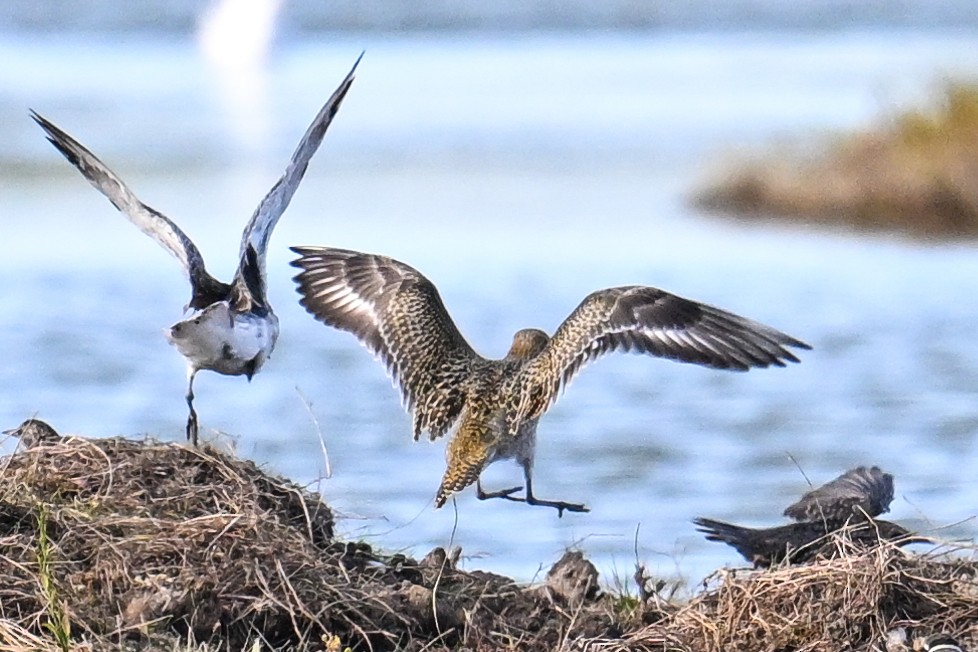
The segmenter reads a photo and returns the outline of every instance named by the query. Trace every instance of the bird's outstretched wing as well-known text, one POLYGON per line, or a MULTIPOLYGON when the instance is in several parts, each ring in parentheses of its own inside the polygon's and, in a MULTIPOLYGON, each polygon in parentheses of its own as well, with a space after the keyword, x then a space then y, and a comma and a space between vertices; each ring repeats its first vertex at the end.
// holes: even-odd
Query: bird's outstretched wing
POLYGON ((352 333, 369 349, 385 363, 392 378, 400 387, 407 408, 413 412, 415 439, 427 430, 433 440, 450 430, 460 415, 465 399, 463 383, 480 358, 465 340, 450 317, 434 285, 414 268, 390 258, 340 249, 316 247, 291 247, 301 257, 290 264, 302 270, 295 278, 304 308, 323 323, 352 333))
MULTIPOLYGON (((300 141, 284 173, 263 198, 243 231, 240 252, 239 277, 248 262, 246 255, 249 246, 253 247, 257 255, 263 286, 265 281, 265 260, 268 243, 274 228, 281 216, 287 208, 303 177, 310 161, 319 148, 332 121, 339 109, 354 80, 354 73, 363 55, 362 52, 346 77, 317 114, 300 141)), ((264 302, 263 296, 258 303, 264 302)))
MULTIPOLYGON (((756 367, 781 366, 798 360, 786 347, 809 349, 808 345, 775 329, 715 307, 685 299, 656 288, 643 286, 628 286, 601 290, 590 294, 559 327, 542 353, 526 367, 525 373, 548 386, 536 390, 539 397, 555 400, 560 391, 588 362, 613 351, 642 353, 719 369, 744 371, 756 367)), ((527 417, 538 416, 548 405, 536 399, 527 417)))
POLYGON ((182 265, 191 283, 194 292, 189 306, 200 310, 216 300, 226 298, 230 286, 217 280, 206 271, 203 259, 197 247, 175 223, 161 213, 140 201, 121 179, 106 166, 91 152, 72 137, 35 111, 31 111, 31 118, 46 132, 48 141, 98 190, 121 212, 142 231, 154 239, 174 256, 182 265))
POLYGON ((877 516, 888 511, 894 495, 893 475, 884 472, 878 467, 860 466, 849 470, 833 480, 808 492, 798 501, 785 509, 784 515, 798 521, 815 521, 842 522, 855 515, 877 516))

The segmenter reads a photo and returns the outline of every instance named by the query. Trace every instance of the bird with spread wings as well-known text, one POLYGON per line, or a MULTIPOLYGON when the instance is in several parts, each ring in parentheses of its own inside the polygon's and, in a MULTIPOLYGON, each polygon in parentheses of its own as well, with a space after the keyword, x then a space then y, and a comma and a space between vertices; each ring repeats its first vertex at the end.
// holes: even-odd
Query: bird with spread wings
POLYGON ((207 271, 201 253, 184 231, 163 214, 142 202, 129 187, 96 156, 72 137, 38 113, 32 111, 32 118, 45 132, 49 141, 98 190, 139 229, 154 239, 180 262, 191 284, 191 298, 185 309, 194 311, 191 315, 173 325, 166 333, 167 339, 186 359, 188 367, 188 385, 186 398, 189 414, 186 426, 187 439, 198 445, 198 419, 194 404, 194 380, 198 371, 206 369, 225 375, 244 375, 250 381, 273 351, 279 332, 278 318, 273 312, 266 293, 266 251, 272 231, 289 204, 351 85, 359 57, 349 73, 318 113, 303 136, 284 173, 263 198, 245 227, 241 238, 239 264, 231 283, 220 282, 207 271))
POLYGON ((506 358, 490 361, 475 352, 452 321, 433 283, 412 267, 388 257, 325 247, 292 247, 301 256, 291 264, 301 270, 295 277, 303 306, 320 322, 352 333, 385 364, 413 418, 415 440, 426 431, 432 440, 453 431, 446 453, 448 467, 434 502, 438 508, 453 494, 475 482, 479 498, 497 497, 570 511, 589 511, 583 504, 537 499, 532 490, 532 473, 537 423, 569 382, 590 361, 614 351, 642 353, 719 369, 744 371, 757 367, 781 366, 798 360, 788 348, 809 349, 809 345, 772 328, 709 305, 691 301, 652 287, 630 286, 605 289, 590 294, 550 336, 538 329, 518 330, 506 358), (485 493, 478 478, 485 467, 499 459, 515 459, 524 471, 525 494, 516 496, 523 486, 485 493))

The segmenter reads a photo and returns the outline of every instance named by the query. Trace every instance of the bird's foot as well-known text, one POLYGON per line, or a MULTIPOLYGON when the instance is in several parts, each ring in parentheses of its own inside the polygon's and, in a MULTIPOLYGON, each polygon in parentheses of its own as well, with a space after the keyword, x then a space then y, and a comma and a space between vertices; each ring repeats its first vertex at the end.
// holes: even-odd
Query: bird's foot
POLYGON ((523 486, 518 486, 507 489, 500 490, 489 492, 485 492, 480 485, 477 488, 477 495, 478 499, 483 500, 494 498, 502 498, 519 502, 525 502, 524 498, 513 497, 512 494, 523 490, 523 486))
POLYGON ((508 489, 486 492, 482 489, 481 484, 477 483, 476 490, 477 496, 480 500, 484 500, 492 498, 501 498, 516 502, 523 502, 531 505, 535 505, 552 507, 558 510, 558 517, 562 517, 563 511, 587 513, 591 510, 583 504, 538 499, 534 497, 531 491, 527 491, 526 496, 514 496, 515 493, 523 490, 522 486, 513 487, 508 489))
POLYGON ((557 509, 558 513, 558 518, 562 517, 564 511, 585 513, 591 510, 583 504, 537 499, 531 495, 526 497, 525 502, 530 505, 541 506, 548 506, 557 509))

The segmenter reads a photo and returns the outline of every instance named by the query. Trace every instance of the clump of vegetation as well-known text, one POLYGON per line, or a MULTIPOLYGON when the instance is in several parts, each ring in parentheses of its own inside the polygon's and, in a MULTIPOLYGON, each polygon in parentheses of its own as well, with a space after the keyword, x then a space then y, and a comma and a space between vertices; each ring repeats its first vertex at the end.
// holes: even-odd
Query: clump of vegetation
POLYGON ((365 543, 339 541, 334 537, 332 512, 318 496, 219 450, 147 441, 70 437, 25 448, 0 462, 0 650, 69 650, 86 643, 97 649, 171 649, 179 641, 231 650, 357 650, 547 649, 567 636, 608 637, 616 631, 611 602, 599 592, 596 569, 578 553, 569 553, 554 566, 545 586, 524 587, 503 576, 458 569, 457 557, 439 548, 421 560, 377 551, 365 543))
POLYGON ((834 136, 829 143, 819 144, 815 149, 794 147, 773 151, 746 161, 736 161, 694 194, 694 202, 701 208, 750 216, 783 216, 813 222, 837 223, 860 229, 897 231, 915 235, 946 238, 978 236, 978 83, 957 83, 945 83, 937 102, 930 107, 905 111, 866 131, 834 136))
POLYGON ((968 644, 978 640, 978 562, 944 554, 916 555, 887 544, 867 551, 853 552, 845 529, 832 535, 847 554, 800 566, 758 571, 719 571, 689 601, 677 600, 675 586, 636 571, 637 591, 602 591, 595 567, 579 552, 567 551, 539 585, 521 585, 504 576, 458 568, 458 551, 433 550, 421 561, 334 537, 332 513, 319 496, 218 450, 146 441, 70 437, 37 443, 0 460, 0 650, 9 652, 81 650, 284 650, 340 652, 347 650, 519 650, 528 652, 562 650, 672 650, 710 652, 723 650, 880 651, 885 634, 897 626, 907 628, 913 636, 946 631, 968 644))
MULTIPOLYGON (((821 560, 809 565, 785 566, 758 572, 719 570, 704 582, 704 591, 660 621, 631 634, 605 649, 613 651, 679 649, 713 652, 736 650, 795 650, 809 652, 880 652, 889 633, 899 628, 908 629, 910 640, 939 632, 950 633, 969 650, 978 642, 978 565, 973 560, 908 553, 888 543, 870 551, 821 560)), ((844 531, 834 535, 839 545, 846 545, 844 531)))

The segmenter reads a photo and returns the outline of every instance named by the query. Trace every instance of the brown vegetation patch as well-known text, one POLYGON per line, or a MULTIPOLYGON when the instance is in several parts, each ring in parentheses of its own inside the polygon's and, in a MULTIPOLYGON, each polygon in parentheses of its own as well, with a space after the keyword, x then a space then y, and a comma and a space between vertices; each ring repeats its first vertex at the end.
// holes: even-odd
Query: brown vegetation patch
POLYGON ((973 237, 978 235, 978 85, 947 83, 936 105, 929 109, 907 111, 870 130, 834 137, 831 143, 804 150, 799 148, 776 150, 750 160, 735 160, 694 195, 694 203, 702 209, 752 216, 784 216, 814 222, 838 223, 860 229, 899 231, 916 235, 946 237, 973 237))
MULTIPOLYGON (((94 440, 72 437, 30 447, 0 461, 0 651, 55 650, 300 650, 338 652, 348 647, 361 650, 640 650, 826 652, 883 650, 882 639, 893 627, 907 627, 913 636, 945 631, 973 644, 978 636, 978 563, 945 555, 914 555, 889 545, 807 565, 760 571, 720 571, 688 603, 674 600, 665 585, 638 572, 639 596, 599 591, 597 570, 578 552, 566 552, 541 585, 525 586, 495 574, 457 568, 458 553, 437 548, 422 560, 378 552, 365 544, 334 539, 332 514, 318 496, 215 449, 117 439, 94 440)), ((836 544, 846 547, 844 531, 836 544)))
POLYGON ((83 641, 139 648, 162 639, 209 643, 221 649, 246 650, 257 640, 266 648, 321 650, 349 646, 359 649, 552 649, 553 642, 577 635, 604 636, 615 631, 599 595, 593 565, 570 552, 547 587, 525 588, 502 576, 457 570, 455 561, 438 548, 420 562, 401 555, 384 555, 361 543, 334 540, 332 513, 318 496, 215 449, 117 439, 91 440, 72 436, 60 442, 33 446, 2 460, 0 478, 0 649, 37 649, 36 640, 48 640, 48 649, 68 649, 83 641))
MULTIPOLYGON (((818 561, 810 565, 782 567, 763 571, 720 570, 704 582, 704 590, 688 603, 656 623, 600 649, 609 650, 687 650, 699 652, 763 651, 824 652, 882 652, 887 634, 897 628, 906 628, 912 639, 940 632, 951 633, 970 650, 978 641, 978 566, 971 560, 913 554, 887 543, 868 552, 818 561)), ((835 535, 838 545, 846 547, 845 532, 835 535)))

